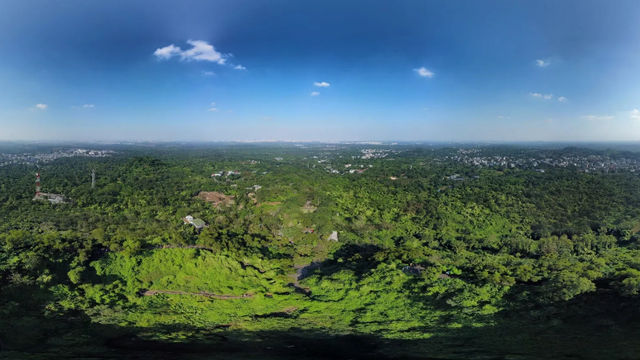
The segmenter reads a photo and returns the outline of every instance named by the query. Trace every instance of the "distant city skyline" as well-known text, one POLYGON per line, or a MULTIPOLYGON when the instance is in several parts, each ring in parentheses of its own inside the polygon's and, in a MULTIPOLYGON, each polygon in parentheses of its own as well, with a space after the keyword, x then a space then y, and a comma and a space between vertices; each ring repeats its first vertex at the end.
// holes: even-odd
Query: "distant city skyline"
POLYGON ((0 141, 30 140, 45 141, 371 141, 498 142, 543 141, 640 141, 640 1, 613 1, 371 1, 196 1, 116 2, 24 0, 0 2, 0 141))

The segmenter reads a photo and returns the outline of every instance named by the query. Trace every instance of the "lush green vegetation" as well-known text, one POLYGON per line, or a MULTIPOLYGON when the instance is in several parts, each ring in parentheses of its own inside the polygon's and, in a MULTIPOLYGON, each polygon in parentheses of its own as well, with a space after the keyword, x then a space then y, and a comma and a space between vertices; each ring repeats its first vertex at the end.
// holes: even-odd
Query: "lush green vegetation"
MULTIPOLYGON (((334 357, 537 358, 541 357, 640 358, 640 219, 640 176, 634 172, 585 173, 569 168, 552 168, 543 173, 529 169, 479 168, 441 159, 452 149, 397 146, 385 157, 360 159, 362 146, 263 147, 230 146, 120 147, 112 158, 63 158, 40 166, 44 191, 65 194, 71 202, 56 205, 32 200, 35 167, 23 165, 0 166, 0 350, 10 358, 70 356, 87 357, 153 356, 167 351, 181 354, 179 358, 197 358, 210 355, 248 357, 334 357), (234 197, 233 203, 216 205, 195 197, 201 191, 215 191, 234 197), (188 214, 204 220, 208 226, 199 231, 181 220, 188 214), (240 174, 211 178, 212 172, 235 170, 240 174), (97 170, 96 188, 90 186, 91 168, 97 170), (464 180, 450 180, 451 174, 462 174, 464 180), (335 230, 340 240, 328 239, 335 230), (366 170, 350 173, 344 169, 366 170)), ((495 148, 495 153, 528 154, 528 148, 495 148)), ((587 155, 598 150, 582 150, 587 155)))

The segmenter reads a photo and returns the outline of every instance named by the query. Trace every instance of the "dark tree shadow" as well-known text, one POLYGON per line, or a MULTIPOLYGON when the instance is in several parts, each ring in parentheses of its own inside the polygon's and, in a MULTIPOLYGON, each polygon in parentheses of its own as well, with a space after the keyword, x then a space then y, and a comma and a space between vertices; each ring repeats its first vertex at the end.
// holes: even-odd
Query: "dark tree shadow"
POLYGON ((381 262, 374 257, 382 249, 374 245, 366 245, 346 244, 333 253, 330 259, 319 262, 314 262, 300 270, 298 276, 298 281, 315 274, 322 276, 329 276, 337 272, 344 270, 351 270, 360 279, 368 272, 377 267, 381 262))
POLYGON ((455 328, 444 326, 410 330, 432 334, 426 339, 390 339, 382 332, 375 334, 332 334, 331 329, 311 330, 294 328, 277 331, 246 331, 227 326, 199 328, 184 325, 137 327, 97 324, 81 313, 68 314, 64 317, 27 316, 22 319, 44 327, 44 332, 34 328, 34 335, 9 328, 11 322, 0 321, 0 358, 9 359, 276 359, 506 359, 640 359, 640 300, 631 298, 622 298, 612 293, 596 293, 578 297, 570 301, 541 308, 513 309, 494 315, 492 325, 477 327, 470 326, 455 328), (11 338, 12 334, 23 337, 19 339, 11 338))

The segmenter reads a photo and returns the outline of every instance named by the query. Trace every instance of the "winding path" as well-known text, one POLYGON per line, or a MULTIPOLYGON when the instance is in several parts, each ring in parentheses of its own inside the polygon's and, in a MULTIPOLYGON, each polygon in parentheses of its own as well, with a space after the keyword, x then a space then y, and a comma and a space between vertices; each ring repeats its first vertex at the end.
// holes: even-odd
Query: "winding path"
POLYGON ((189 292, 174 290, 147 290, 141 293, 144 296, 152 296, 160 294, 185 295, 201 296, 205 297, 218 299, 223 300, 236 299, 251 298, 255 295, 249 293, 240 295, 215 294, 202 291, 200 292, 189 292))

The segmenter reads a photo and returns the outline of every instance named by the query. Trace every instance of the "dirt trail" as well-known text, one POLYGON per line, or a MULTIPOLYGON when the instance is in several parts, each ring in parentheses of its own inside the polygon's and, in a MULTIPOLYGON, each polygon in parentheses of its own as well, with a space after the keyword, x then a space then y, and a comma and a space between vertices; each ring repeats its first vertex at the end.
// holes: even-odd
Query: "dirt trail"
POLYGON ((163 245, 155 246, 154 249, 172 249, 176 248, 191 249, 196 249, 207 250, 212 252, 216 251, 213 248, 207 247, 203 245, 178 245, 167 244, 163 245))
POLYGON ((307 287, 302 287, 299 281, 307 277, 316 269, 320 268, 320 262, 312 262, 307 265, 297 265, 293 268, 297 271, 294 273, 288 274, 289 278, 293 280, 289 285, 293 287, 297 291, 306 295, 311 295, 311 290, 307 287))
POLYGON ((201 296, 205 297, 218 299, 222 300, 235 299, 251 298, 255 295, 251 294, 236 295, 216 294, 210 293, 202 291, 200 292, 190 292, 174 290, 147 290, 142 293, 143 296, 152 296, 160 294, 188 295, 201 296))

